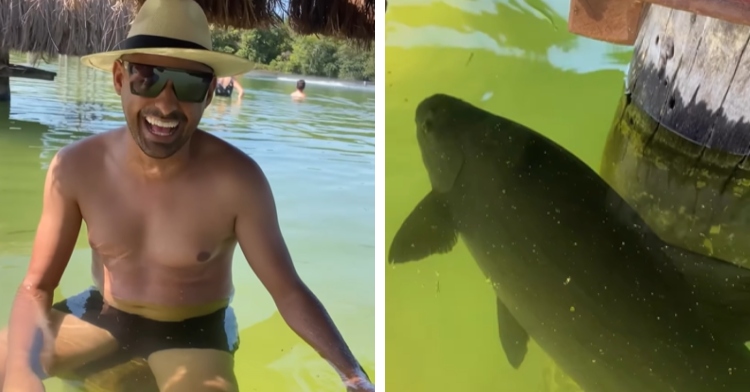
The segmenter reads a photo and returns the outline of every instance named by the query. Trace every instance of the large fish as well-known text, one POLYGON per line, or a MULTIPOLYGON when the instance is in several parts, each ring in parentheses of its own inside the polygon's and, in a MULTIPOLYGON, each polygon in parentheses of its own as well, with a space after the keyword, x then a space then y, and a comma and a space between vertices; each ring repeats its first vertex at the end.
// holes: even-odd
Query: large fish
POLYGON ((587 392, 731 392, 750 391, 750 352, 743 343, 750 339, 750 271, 720 261, 665 245, 620 196, 585 163, 550 139, 520 124, 482 110, 456 98, 438 94, 423 100, 416 110, 417 137, 432 189, 404 221, 394 239, 388 256, 391 263, 405 263, 452 250, 460 236, 486 277, 492 282, 496 295, 500 342, 511 365, 518 369, 526 354, 530 337, 587 392))

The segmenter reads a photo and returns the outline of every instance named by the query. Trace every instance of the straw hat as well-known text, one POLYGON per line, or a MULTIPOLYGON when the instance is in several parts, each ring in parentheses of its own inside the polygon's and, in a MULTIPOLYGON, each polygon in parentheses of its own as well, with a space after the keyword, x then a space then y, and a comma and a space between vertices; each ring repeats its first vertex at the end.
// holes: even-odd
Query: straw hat
POLYGON ((255 67, 252 61, 230 54, 213 51, 209 24, 201 6, 193 0, 146 0, 131 24, 127 39, 121 41, 113 51, 91 54, 81 58, 82 64, 95 68, 111 72, 114 62, 124 55, 136 53, 166 56, 193 61, 207 65, 213 69, 217 77, 232 76, 248 72, 255 67))

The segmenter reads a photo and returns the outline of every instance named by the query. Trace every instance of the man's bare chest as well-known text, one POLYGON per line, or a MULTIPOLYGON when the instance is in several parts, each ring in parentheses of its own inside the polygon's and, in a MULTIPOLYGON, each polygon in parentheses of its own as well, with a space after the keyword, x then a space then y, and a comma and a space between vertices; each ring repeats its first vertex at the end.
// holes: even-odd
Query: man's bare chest
POLYGON ((217 193, 210 190, 190 189, 177 189, 165 192, 132 192, 116 187, 100 187, 98 192, 93 192, 80 199, 79 206, 88 231, 89 242, 96 255, 106 264, 113 266, 117 264, 138 264, 159 265, 167 267, 184 267, 192 265, 209 263, 234 248, 234 216, 217 193))

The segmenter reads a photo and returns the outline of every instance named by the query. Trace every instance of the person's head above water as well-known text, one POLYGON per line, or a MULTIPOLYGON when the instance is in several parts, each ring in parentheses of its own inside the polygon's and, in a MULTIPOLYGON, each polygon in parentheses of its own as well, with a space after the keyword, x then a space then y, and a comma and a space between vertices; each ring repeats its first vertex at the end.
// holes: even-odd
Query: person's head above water
POLYGON ((197 128, 205 109, 211 101, 217 77, 230 76, 245 73, 253 68, 253 63, 238 56, 213 51, 209 25, 205 14, 200 6, 193 0, 147 0, 135 17, 126 40, 122 41, 115 50, 82 57, 81 61, 85 65, 113 73, 115 90, 121 98, 124 113, 129 130, 135 141, 146 155, 153 158, 168 158, 185 146, 197 128))
POLYGON ((302 91, 304 91, 306 84, 304 79, 301 79, 297 81, 296 86, 297 90, 302 91))

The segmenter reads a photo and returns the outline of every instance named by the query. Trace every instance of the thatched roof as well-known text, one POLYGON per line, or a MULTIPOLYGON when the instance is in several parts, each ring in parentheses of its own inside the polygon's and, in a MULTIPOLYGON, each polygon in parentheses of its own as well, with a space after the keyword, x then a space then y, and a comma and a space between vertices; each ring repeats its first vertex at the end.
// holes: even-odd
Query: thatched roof
MULTIPOLYGON (((137 10, 146 0, 0 0, 0 48, 25 52, 78 56, 111 49, 127 36, 127 29, 137 10)), ((292 28, 300 34, 317 34, 350 38, 362 41, 374 41, 374 18, 375 0, 217 0, 216 0, 196 0, 205 10, 210 23, 223 27, 232 27, 246 29, 266 27, 283 22, 283 17, 288 17, 292 28)))

